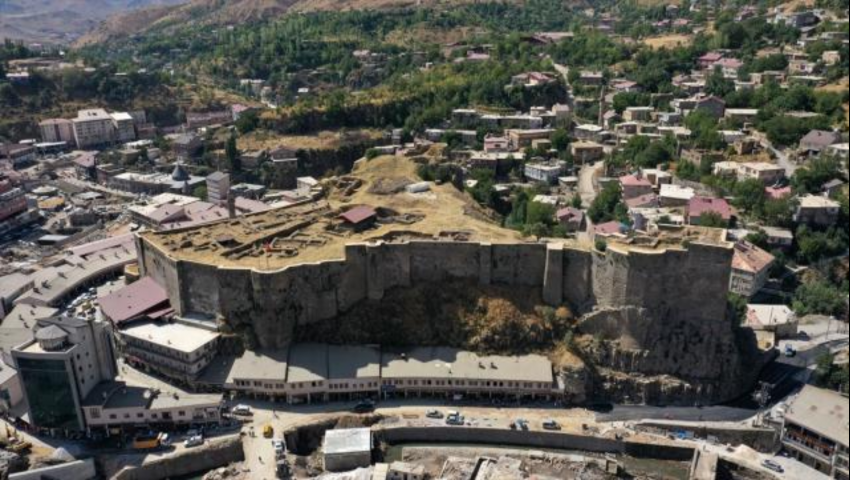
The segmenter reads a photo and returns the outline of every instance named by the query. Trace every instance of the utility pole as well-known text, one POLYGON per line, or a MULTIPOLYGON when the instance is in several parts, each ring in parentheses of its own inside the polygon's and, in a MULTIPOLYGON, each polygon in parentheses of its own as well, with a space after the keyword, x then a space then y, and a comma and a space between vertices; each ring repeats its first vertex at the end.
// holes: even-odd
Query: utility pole
POLYGON ((764 418, 765 410, 771 399, 770 389, 772 389, 772 385, 766 382, 760 382, 758 391, 753 393, 753 400, 757 402, 759 406, 758 413, 756 417, 756 426, 759 427, 764 425, 764 418))

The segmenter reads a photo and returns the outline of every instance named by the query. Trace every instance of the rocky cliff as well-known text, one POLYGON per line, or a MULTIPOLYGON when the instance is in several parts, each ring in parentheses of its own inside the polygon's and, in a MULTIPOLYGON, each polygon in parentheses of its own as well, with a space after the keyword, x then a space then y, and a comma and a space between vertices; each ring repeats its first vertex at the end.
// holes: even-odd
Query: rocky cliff
POLYGON ((426 332, 443 332, 446 318, 456 315, 453 331, 469 348, 551 351, 563 346, 565 324, 546 325, 541 314, 515 304, 501 323, 475 324, 491 312, 428 310, 424 304, 393 306, 394 302, 416 301, 402 292, 439 286, 446 290, 434 295, 438 307, 449 294, 475 301, 477 297, 451 290, 470 284, 486 293, 507 287, 555 308, 566 307, 578 317, 570 326, 571 347, 582 365, 565 371, 573 397, 644 403, 710 403, 734 399, 749 389, 760 365, 753 341, 727 320, 726 302, 733 250, 726 244, 691 243, 685 248, 632 248, 612 246, 604 253, 557 245, 533 244, 488 244, 449 242, 380 243, 348 245, 345 260, 300 265, 272 272, 209 266, 173 259, 142 239, 142 262, 146 273, 155 277, 167 290, 179 313, 200 312, 219 316, 228 328, 244 337, 248 347, 280 348, 297 339, 366 343, 387 341, 386 328, 402 328, 410 311, 433 322, 424 324, 419 336, 395 332, 397 337, 419 342, 450 341, 426 332), (372 314, 374 325, 363 325, 363 318, 372 314), (503 342, 505 336, 515 336, 518 343, 503 342), (508 318, 523 309, 531 314, 508 318))

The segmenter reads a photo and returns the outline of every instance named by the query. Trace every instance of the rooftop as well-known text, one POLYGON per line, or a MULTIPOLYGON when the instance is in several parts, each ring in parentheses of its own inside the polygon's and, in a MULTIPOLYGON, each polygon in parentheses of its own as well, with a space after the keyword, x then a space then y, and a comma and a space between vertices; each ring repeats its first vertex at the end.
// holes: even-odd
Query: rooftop
POLYGON ((328 353, 329 379, 354 379, 375 378, 380 377, 381 359, 381 354, 379 349, 374 347, 360 346, 337 346, 331 345, 328 349, 328 353))
POLYGON ((328 378, 328 344, 315 344, 303 343, 294 345, 290 348, 287 383, 301 383, 319 381, 326 381, 328 378))
POLYGON ((325 433, 325 437, 322 449, 325 455, 337 455, 372 451, 372 443, 371 430, 368 428, 360 428, 358 429, 348 429, 330 430, 325 433))
POLYGON ((382 356, 382 377, 387 378, 438 378, 476 380, 511 381, 552 383, 554 377, 551 362, 544 357, 537 355, 515 356, 480 356, 474 353, 443 347, 422 347, 408 350, 385 351, 382 356))
POLYGON ((139 340, 155 344, 184 353, 193 353, 211 342, 215 341, 220 335, 214 332, 178 323, 150 322, 133 324, 122 330, 123 335, 139 340))
POLYGON ((826 197, 817 195, 807 195, 799 198, 800 207, 812 209, 825 208, 832 208, 836 209, 840 208, 840 204, 837 202, 826 197))
POLYGON ((286 382, 287 372, 288 350, 259 350, 257 351, 247 351, 240 357, 236 358, 231 367, 226 380, 226 384, 233 384, 237 380, 264 380, 286 382))
POLYGON ((735 244, 734 248, 733 269, 745 271, 753 273, 758 273, 771 266, 775 259, 773 255, 752 244, 743 241, 735 244))
POLYGON ((152 277, 146 277, 142 279, 100 299, 100 307, 104 314, 115 323, 119 324, 136 318, 154 308, 161 307, 170 300, 166 292, 152 277))
POLYGON ((850 419, 850 412, 848 412, 848 396, 811 386, 806 386, 797 397, 791 402, 790 407, 786 414, 786 422, 791 422, 806 428, 841 444, 847 449, 848 443, 848 419, 850 419))
POLYGON ((747 305, 747 325, 753 327, 769 327, 787 324, 796 320, 795 314, 788 306, 782 305, 747 305))

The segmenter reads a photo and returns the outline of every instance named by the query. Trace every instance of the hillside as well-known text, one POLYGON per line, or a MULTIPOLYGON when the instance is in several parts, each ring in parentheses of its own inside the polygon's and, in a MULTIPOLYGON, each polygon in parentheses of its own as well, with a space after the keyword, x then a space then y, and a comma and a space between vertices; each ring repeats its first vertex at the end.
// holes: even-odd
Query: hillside
POLYGON ((152 6, 175 5, 186 0, 2 0, 0 4, 0 38, 9 38, 41 43, 60 44, 72 42, 110 16, 152 6))
POLYGON ((290 12, 340 11, 399 8, 417 5, 428 6, 435 6, 445 3, 471 3, 473 0, 192 0, 188 3, 169 7, 150 8, 112 17, 78 40, 77 45, 83 46, 145 32, 154 29, 191 23, 209 25, 231 25, 274 18, 290 12))

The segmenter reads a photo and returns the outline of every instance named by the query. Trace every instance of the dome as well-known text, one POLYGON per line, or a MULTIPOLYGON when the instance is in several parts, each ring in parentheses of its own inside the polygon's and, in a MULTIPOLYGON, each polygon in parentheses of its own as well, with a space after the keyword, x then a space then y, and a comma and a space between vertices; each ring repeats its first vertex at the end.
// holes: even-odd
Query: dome
POLYGON ((185 169, 182 164, 178 163, 175 168, 172 174, 172 179, 176 182, 183 182, 188 181, 191 177, 185 169))
POLYGON ((36 340, 43 341, 48 341, 63 340, 68 338, 68 334, 62 329, 57 326, 53 325, 39 330, 35 335, 36 340))

